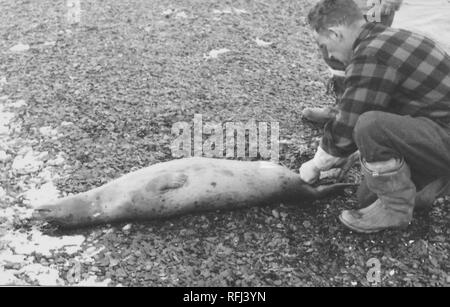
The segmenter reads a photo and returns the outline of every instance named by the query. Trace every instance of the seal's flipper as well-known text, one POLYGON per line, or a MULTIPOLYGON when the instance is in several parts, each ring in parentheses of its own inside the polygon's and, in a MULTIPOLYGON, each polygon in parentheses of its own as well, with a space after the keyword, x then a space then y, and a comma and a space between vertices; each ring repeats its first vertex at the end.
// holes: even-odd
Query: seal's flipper
POLYGON ((148 191, 161 192, 165 192, 172 189, 176 189, 181 187, 185 185, 187 181, 188 177, 186 174, 182 173, 176 173, 174 174, 165 174, 157 177, 151 180, 146 186, 146 190, 148 191))

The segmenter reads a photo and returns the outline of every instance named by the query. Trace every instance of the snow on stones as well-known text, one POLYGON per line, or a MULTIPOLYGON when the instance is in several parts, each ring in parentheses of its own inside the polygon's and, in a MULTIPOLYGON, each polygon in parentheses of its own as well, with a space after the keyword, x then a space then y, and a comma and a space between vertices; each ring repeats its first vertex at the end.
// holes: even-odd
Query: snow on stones
POLYGON ((7 105, 12 108, 19 108, 25 106, 27 106, 27 104, 25 100, 21 99, 7 105))
POLYGON ((230 52, 230 50, 225 48, 220 48, 222 49, 216 49, 212 50, 207 54, 208 55, 204 54, 204 57, 206 60, 211 59, 215 59, 219 57, 219 55, 229 52, 230 52))
POLYGON ((14 270, 3 270, 0 266, 0 285, 5 286, 11 286, 15 285, 16 286, 22 285, 26 285, 28 284, 18 279, 15 275, 15 273, 18 273, 14 270))
POLYGON ((72 122, 64 121, 62 123, 61 121, 61 126, 64 127, 66 127, 74 125, 72 122))
POLYGON ((24 193, 24 196, 29 203, 32 207, 36 207, 52 201, 57 199, 59 195, 59 192, 56 187, 52 182, 48 182, 44 184, 38 189, 34 188, 30 189, 24 193))
POLYGON ((245 14, 250 14, 249 12, 243 9, 235 8, 233 8, 233 11, 236 12, 234 13, 238 15, 245 14))
POLYGON ((4 106, 1 106, 0 104, 0 135, 8 135, 10 130, 9 128, 9 124, 12 119, 13 119, 14 115, 14 113, 4 111, 4 106))
POLYGON ((37 263, 33 263, 26 266, 22 268, 19 272, 27 276, 31 280, 42 286, 49 286, 64 285, 64 281, 59 277, 59 272, 55 269, 48 267, 42 265, 37 263))
POLYGON ((60 166, 64 164, 65 160, 62 153, 60 153, 55 157, 57 158, 52 159, 47 161, 47 165, 52 166, 60 166))
POLYGON ((0 163, 4 163, 9 161, 11 158, 11 156, 7 154, 4 150, 0 150, 0 163))
POLYGON ((27 44, 17 43, 19 44, 17 44, 9 49, 11 52, 18 53, 24 52, 29 50, 30 48, 31 47, 27 44))
POLYGON ((1 76, 3 77, 0 77, 0 89, 5 85, 7 84, 7 80, 5 76, 1 76))
POLYGON ((20 255, 14 254, 10 249, 6 249, 0 252, 0 266, 5 267, 11 267, 18 264, 22 263, 25 261, 26 257, 25 255, 20 255))
POLYGON ((182 12, 178 12, 175 16, 175 18, 180 19, 184 19, 188 18, 187 14, 185 12, 181 11, 182 12))
POLYGON ((214 9, 212 12, 215 14, 230 14, 234 13, 237 15, 246 14, 250 14, 249 12, 243 9, 241 9, 232 7, 230 8, 226 8, 221 10, 217 9, 214 9))
POLYGON ((99 281, 95 280, 98 278, 95 276, 89 276, 87 279, 83 280, 76 284, 75 284, 76 286, 91 287, 104 287, 108 286, 111 281, 111 279, 106 279, 103 281, 99 281))
POLYGON ((31 149, 23 155, 19 155, 15 157, 12 165, 12 169, 14 173, 20 175, 24 175, 36 172, 40 170, 43 166, 44 162, 41 160, 44 158, 43 153, 36 153, 31 149))
POLYGON ((58 134, 57 130, 52 128, 53 127, 47 126, 46 126, 39 128, 39 133, 45 137, 53 137, 58 135, 58 134))
POLYGON ((258 38, 257 38, 254 40, 259 47, 267 47, 273 44, 272 42, 267 42, 258 38))
POLYGON ((167 18, 168 18, 176 11, 172 9, 167 9, 165 10, 160 14, 167 18))
POLYGON ((49 46, 54 46, 56 43, 56 41, 46 41, 48 42, 44 42, 43 46, 46 46, 44 47, 49 46))
POLYGON ((38 230, 33 228, 30 232, 24 233, 16 231, 5 234, 0 241, 6 242, 6 245, 17 255, 31 255, 35 253, 48 257, 52 256, 52 253, 59 252, 63 252, 69 254, 74 254, 81 250, 81 244, 85 241, 85 237, 81 235, 54 237, 44 235, 38 230))

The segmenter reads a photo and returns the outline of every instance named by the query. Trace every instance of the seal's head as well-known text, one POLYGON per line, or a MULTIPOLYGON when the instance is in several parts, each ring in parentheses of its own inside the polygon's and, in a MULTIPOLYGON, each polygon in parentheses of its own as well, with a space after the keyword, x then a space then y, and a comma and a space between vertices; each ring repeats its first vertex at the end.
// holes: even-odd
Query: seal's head
POLYGON ((51 203, 42 205, 36 208, 33 213, 33 217, 34 219, 46 221, 52 224, 63 227, 68 227, 77 226, 85 224, 92 224, 95 219, 100 217, 94 213, 94 207, 92 203, 88 201, 81 195, 75 195, 68 197, 59 199, 51 203))

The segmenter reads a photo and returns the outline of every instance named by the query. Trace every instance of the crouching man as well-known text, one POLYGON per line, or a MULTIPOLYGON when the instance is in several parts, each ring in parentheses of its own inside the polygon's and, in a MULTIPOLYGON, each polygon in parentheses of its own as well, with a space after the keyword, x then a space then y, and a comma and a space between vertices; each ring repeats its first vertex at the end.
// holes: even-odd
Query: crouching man
MULTIPOLYGON (((363 13, 365 20, 369 22, 379 22, 387 26, 392 26, 396 11, 401 7, 402 0, 353 0, 363 13), (375 3, 378 1, 379 5, 374 7, 371 3, 375 3)), ((336 103, 338 105, 344 91, 345 69, 345 65, 336 59, 329 56, 327 49, 322 45, 321 50, 324 59, 328 66, 332 76, 327 86, 328 93, 334 92, 336 103)), ((309 108, 308 107, 303 110, 303 117, 313 122, 324 123, 335 116, 337 112, 337 107, 325 107, 319 108, 315 107, 309 108)))
POLYGON ((393 29, 379 23, 367 23, 357 5, 351 0, 322 0, 309 12, 308 19, 320 48, 326 48, 330 56, 342 62, 346 67, 344 89, 337 116, 325 125, 323 138, 314 158, 301 166, 300 175, 305 182, 314 183, 319 177, 321 172, 340 165, 352 153, 359 149, 364 179, 360 188, 367 189, 372 196, 373 203, 363 209, 343 211, 339 218, 344 225, 358 232, 370 233, 389 228, 404 228, 411 222, 414 208, 436 197, 450 192, 450 57, 433 41, 423 36, 402 30, 393 29))

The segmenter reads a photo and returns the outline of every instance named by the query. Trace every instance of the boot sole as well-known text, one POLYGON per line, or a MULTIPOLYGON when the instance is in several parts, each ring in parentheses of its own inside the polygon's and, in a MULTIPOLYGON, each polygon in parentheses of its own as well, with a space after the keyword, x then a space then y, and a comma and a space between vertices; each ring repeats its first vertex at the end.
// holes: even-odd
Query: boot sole
POLYGON ((356 232, 361 233, 368 234, 377 233, 386 230, 403 230, 407 228, 408 226, 409 225, 404 226, 392 227, 387 227, 370 230, 362 229, 356 227, 350 224, 344 219, 343 220, 342 215, 339 215, 339 219, 341 222, 343 224, 350 229, 356 232))

